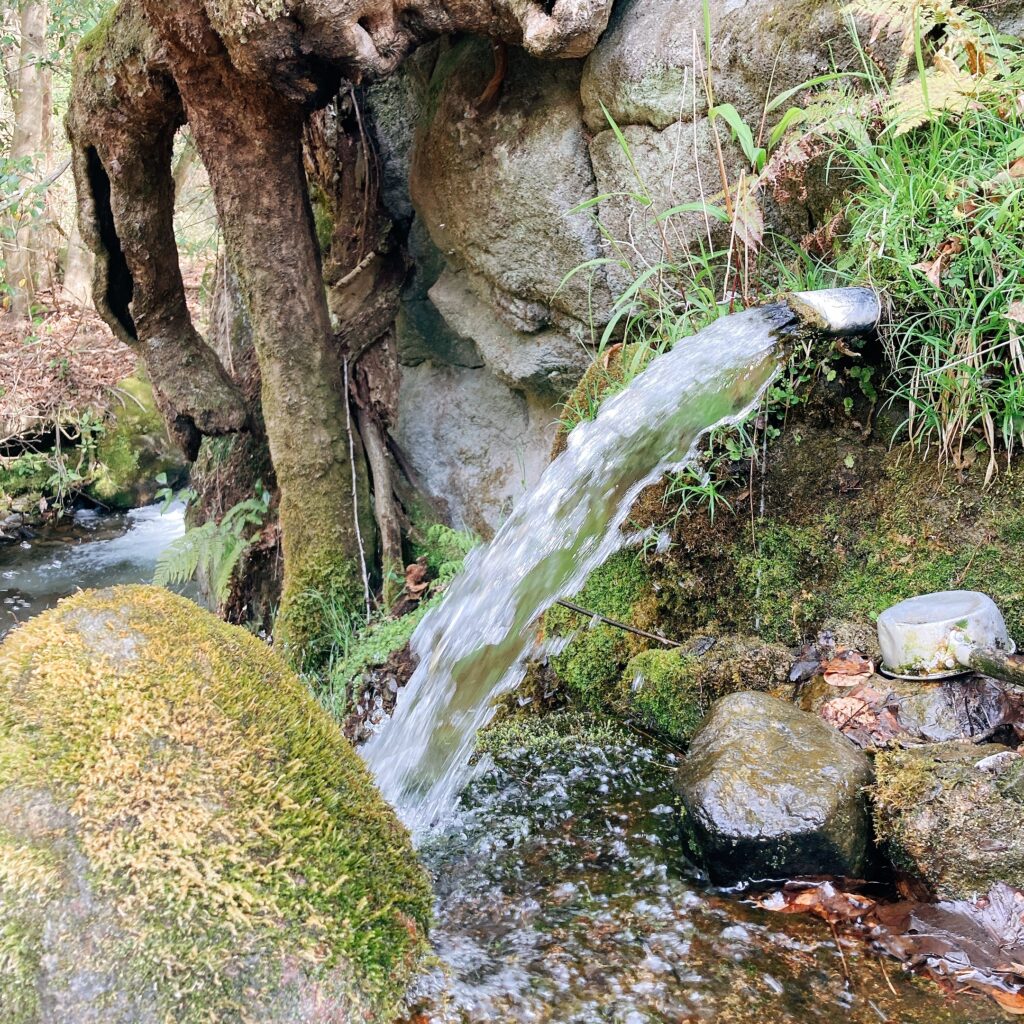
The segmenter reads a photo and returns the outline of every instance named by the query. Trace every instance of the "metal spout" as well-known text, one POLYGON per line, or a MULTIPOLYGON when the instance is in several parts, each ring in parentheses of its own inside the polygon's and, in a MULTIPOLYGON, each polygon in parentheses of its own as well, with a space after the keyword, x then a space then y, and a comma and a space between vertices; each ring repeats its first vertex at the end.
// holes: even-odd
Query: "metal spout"
POLYGON ((807 325, 828 334, 837 335, 853 335, 869 332, 876 326, 881 314, 881 304, 877 293, 869 287, 845 287, 792 293, 783 297, 783 302, 807 325))

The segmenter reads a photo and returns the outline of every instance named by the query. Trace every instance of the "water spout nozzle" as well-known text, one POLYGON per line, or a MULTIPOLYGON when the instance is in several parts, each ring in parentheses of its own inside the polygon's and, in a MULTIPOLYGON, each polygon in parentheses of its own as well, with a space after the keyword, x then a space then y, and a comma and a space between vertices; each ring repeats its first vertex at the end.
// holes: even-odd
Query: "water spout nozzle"
POLYGON ((798 318, 811 327, 830 335, 855 335, 871 331, 879 321, 881 313, 881 305, 878 294, 869 287, 846 287, 790 293, 782 299, 798 318))

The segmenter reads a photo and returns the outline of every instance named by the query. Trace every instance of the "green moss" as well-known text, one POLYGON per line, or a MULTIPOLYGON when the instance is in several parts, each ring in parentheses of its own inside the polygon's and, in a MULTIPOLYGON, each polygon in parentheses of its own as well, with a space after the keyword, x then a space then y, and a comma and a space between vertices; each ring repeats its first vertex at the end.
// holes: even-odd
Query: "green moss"
POLYGON ((280 608, 274 627, 275 639, 292 663, 305 671, 322 668, 336 644, 339 628, 346 629, 363 613, 363 587, 359 571, 352 559, 325 551, 306 555, 297 566, 286 562, 287 569, 280 608))
MULTIPOLYGON (((585 616, 556 605, 545 615, 545 630, 549 635, 573 636, 563 652, 551 660, 558 676, 575 696, 587 706, 596 709, 605 707, 614 693, 617 680, 629 658, 648 645, 642 638, 605 624, 593 624, 585 616)), ((605 616, 640 626, 646 621, 647 609, 645 605, 651 593, 651 582, 643 557, 636 552, 627 550, 618 553, 592 573, 582 591, 573 598, 574 603, 605 616)))
POLYGON ((645 727, 679 745, 687 744, 713 702, 726 694, 748 690, 767 691, 785 683, 791 659, 787 649, 761 642, 758 638, 738 636, 709 637, 696 638, 688 649, 655 649, 643 652, 630 661, 620 680, 618 697, 620 709, 645 727), (709 644, 702 653, 695 653, 709 644))
POLYGON ((547 763, 555 762, 560 756, 573 753, 585 744, 606 748, 625 741, 629 735, 623 727, 609 719, 575 711, 562 711, 548 715, 508 715, 480 734, 477 745, 477 754, 487 754, 499 761, 503 758, 520 759, 525 752, 547 763))
POLYGON ((333 240, 335 215, 328 197, 322 188, 314 182, 310 182, 309 189, 310 202, 313 214, 316 237, 321 253, 325 255, 329 252, 333 240))
POLYGON ((301 973, 320 987, 325 1006, 351 1006, 353 1019, 389 1020, 421 950, 432 897, 404 830, 381 799, 357 755, 277 656, 256 638, 155 587, 124 587, 76 595, 12 633, 0 649, 0 916, 0 954, 22 939, 18 957, 0 955, 0 1006, 4 1020, 40 1021, 22 982, 33 969, 34 931, 46 923, 60 940, 49 984, 59 985, 85 970, 113 980, 117 990, 157 1000, 159 1016, 186 1024, 235 1019, 240 998, 253 1009, 301 973), (84 883, 85 864, 93 908, 85 924, 64 908, 84 883), (100 943, 92 931, 106 906, 117 909, 100 943), (47 814, 40 813, 40 793, 49 801, 47 814))
POLYGON ((875 764, 876 782, 872 790, 876 836, 892 860, 904 872, 922 881, 935 896, 944 899, 960 899, 986 892, 998 880, 1017 886, 1024 885, 1024 820, 1015 788, 1020 778, 1020 768, 991 772, 975 767, 982 758, 1006 748, 959 742, 878 753, 875 764))
POLYGON ((123 405, 106 420, 96 447, 96 467, 93 479, 86 490, 87 494, 105 505, 117 508, 130 508, 152 498, 157 486, 155 480, 160 473, 175 474, 182 472, 183 460, 168 438, 163 418, 157 409, 149 381, 140 373, 119 382, 123 405))

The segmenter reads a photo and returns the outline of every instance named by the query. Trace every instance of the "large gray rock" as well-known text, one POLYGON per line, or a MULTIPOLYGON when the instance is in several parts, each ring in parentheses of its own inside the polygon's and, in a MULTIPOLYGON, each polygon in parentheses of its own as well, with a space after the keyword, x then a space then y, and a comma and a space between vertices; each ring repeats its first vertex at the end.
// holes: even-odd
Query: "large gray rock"
MULTIPOLYGON (((599 194, 606 197, 599 205, 601 224, 616 243, 616 254, 622 253, 630 266, 608 265, 607 274, 612 294, 620 294, 643 270, 664 262, 683 264, 688 250, 724 248, 729 242, 730 226, 699 212, 678 212, 667 222, 658 220, 659 215, 677 206, 709 199, 723 190, 713 132, 706 117, 697 122, 689 124, 678 122, 660 131, 646 126, 627 126, 621 130, 628 147, 628 154, 612 130, 602 131, 591 140, 590 152, 599 194), (642 188, 651 199, 649 206, 630 197, 642 188)), ((735 183, 746 162, 739 148, 723 137, 722 150, 730 183, 735 183)))
POLYGON ((521 392, 511 390, 487 369, 469 369, 428 362, 403 369, 395 434, 426 492, 446 507, 452 524, 490 537, 517 498, 542 474, 552 443, 558 413, 552 405, 530 400, 521 392))
MULTIPOLYGON (((675 121, 703 116, 707 110, 707 94, 703 81, 706 66, 704 12, 702 3, 683 3, 678 0, 626 0, 617 4, 609 27, 585 63, 581 89, 587 126, 596 132, 607 126, 602 103, 619 125, 640 124, 663 128, 675 121)), ((793 0, 711 0, 709 8, 711 27, 711 70, 715 103, 731 102, 756 129, 766 100, 831 68, 833 55, 841 61, 852 51, 836 4, 793 0)))
POLYGON ((780 878, 804 874, 858 874, 868 846, 868 823, 864 790, 872 775, 866 755, 814 716, 767 694, 746 692, 729 695, 716 702, 696 735, 676 780, 686 814, 686 826, 695 851, 717 883, 730 884, 749 879, 780 878))
POLYGON ((587 323, 596 297, 598 310, 606 306, 600 274, 591 289, 586 273, 562 282, 578 266, 602 255, 598 229, 587 213, 569 214, 573 207, 596 194, 587 148, 579 90, 580 62, 535 60, 519 50, 510 51, 508 71, 496 110, 477 113, 476 102, 493 71, 491 48, 484 40, 466 39, 440 57, 430 85, 430 102, 418 133, 411 168, 411 196, 436 245, 451 263, 469 268, 495 288, 494 305, 500 316, 519 331, 534 331, 567 317, 587 323))
POLYGON ((452 331, 478 351, 494 375, 508 386, 556 400, 563 398, 576 384, 592 361, 592 354, 581 337, 574 339, 551 327, 531 334, 516 331, 496 316, 494 310, 480 295, 480 283, 476 288, 470 274, 449 270, 442 273, 429 292, 429 298, 452 331))

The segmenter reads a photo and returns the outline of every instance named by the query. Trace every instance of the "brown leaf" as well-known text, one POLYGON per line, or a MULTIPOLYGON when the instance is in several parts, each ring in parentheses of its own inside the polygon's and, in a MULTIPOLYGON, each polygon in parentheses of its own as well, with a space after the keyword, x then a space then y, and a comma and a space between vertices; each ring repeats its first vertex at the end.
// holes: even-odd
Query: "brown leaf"
POLYGON ((843 650, 823 665, 822 669, 825 680, 829 685, 847 687, 853 687, 866 682, 874 672, 874 663, 859 652, 851 650, 843 650))
POLYGON ((1008 170, 1009 176, 1015 179, 1020 178, 1024 178, 1024 156, 1015 160, 1010 166, 1008 170))
POLYGON ((1024 323, 1024 300, 1018 300, 1011 303, 1006 314, 1009 319, 1018 323, 1024 323))

